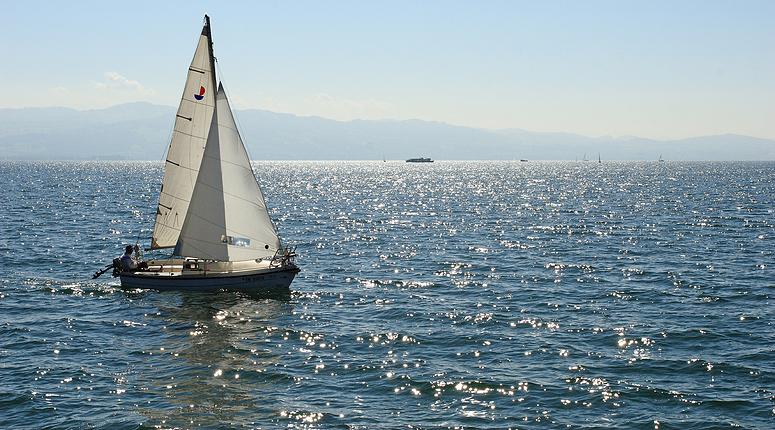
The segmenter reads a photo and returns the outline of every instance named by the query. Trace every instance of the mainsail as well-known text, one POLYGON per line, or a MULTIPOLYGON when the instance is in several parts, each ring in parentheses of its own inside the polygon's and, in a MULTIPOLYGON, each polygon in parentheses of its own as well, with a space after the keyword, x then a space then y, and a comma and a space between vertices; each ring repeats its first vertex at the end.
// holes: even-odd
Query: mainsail
POLYGON ((206 145, 186 216, 174 254, 181 256, 226 261, 237 261, 272 257, 281 246, 276 230, 267 211, 263 195, 254 175, 249 158, 239 133, 223 87, 219 85, 214 112, 206 145))
POLYGON ((167 153, 165 165, 165 172, 156 213, 156 219, 152 238, 151 249, 166 248, 175 246, 188 211, 189 203, 197 177, 215 106, 215 75, 209 18, 205 16, 205 23, 193 58, 190 65, 182 97, 177 113, 172 137, 167 153))

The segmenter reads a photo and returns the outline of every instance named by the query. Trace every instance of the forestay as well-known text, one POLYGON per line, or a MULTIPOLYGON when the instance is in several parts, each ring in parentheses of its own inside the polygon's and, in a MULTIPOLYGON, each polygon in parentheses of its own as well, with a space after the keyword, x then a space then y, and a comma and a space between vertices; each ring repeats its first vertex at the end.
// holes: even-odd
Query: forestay
POLYGON ((216 106, 199 172, 190 202, 189 209, 174 254, 181 256, 226 261, 237 261, 272 257, 281 245, 275 228, 268 214, 264 198, 253 172, 248 155, 238 131, 223 86, 218 87, 216 106))
POLYGON ((151 245, 152 249, 171 247, 175 246, 188 211, 189 203, 195 184, 214 110, 215 100, 215 82, 209 22, 209 18, 204 27, 188 72, 186 83, 176 117, 173 134, 167 153, 165 164, 165 172, 159 199, 151 245))

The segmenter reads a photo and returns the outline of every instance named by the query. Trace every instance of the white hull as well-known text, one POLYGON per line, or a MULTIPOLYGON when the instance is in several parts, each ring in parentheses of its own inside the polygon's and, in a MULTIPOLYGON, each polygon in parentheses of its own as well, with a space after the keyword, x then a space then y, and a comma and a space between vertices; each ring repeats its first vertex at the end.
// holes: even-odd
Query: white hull
POLYGON ((132 288, 166 290, 208 291, 217 290, 227 290, 246 291, 266 293, 286 293, 290 291, 290 285, 299 270, 297 266, 291 264, 282 266, 227 272, 179 271, 175 270, 169 271, 165 270, 159 271, 152 269, 148 271, 123 272, 119 275, 122 288, 132 288))

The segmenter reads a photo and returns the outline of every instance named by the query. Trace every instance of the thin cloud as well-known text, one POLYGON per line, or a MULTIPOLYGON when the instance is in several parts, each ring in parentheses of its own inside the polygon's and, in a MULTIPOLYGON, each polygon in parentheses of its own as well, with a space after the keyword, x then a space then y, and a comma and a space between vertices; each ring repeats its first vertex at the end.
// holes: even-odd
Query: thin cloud
POLYGON ((66 95, 70 94, 70 90, 67 88, 63 86, 58 86, 50 89, 50 92, 54 94, 55 95, 66 95))
POLYGON ((94 84, 97 89, 104 90, 127 90, 145 95, 151 95, 155 93, 154 91, 143 86, 139 81, 128 78, 114 71, 109 71, 104 74, 105 81, 101 82, 97 82, 94 84))

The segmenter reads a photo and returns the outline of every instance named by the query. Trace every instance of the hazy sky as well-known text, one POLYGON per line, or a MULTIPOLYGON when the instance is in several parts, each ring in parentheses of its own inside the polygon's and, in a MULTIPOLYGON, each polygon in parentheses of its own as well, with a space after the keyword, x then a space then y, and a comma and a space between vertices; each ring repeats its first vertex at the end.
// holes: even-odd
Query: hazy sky
POLYGON ((677 138, 709 134, 737 133, 775 139, 775 1, 397 1, 306 1, 210 2, 189 0, 185 1, 91 2, 3 2, 0 80, 3 84, 0 107, 57 106, 96 108, 137 100, 176 106, 205 13, 211 15, 220 75, 237 108, 254 108, 337 119, 416 118, 484 128, 519 128, 536 131, 564 131, 592 135, 634 135, 656 138, 677 138))

